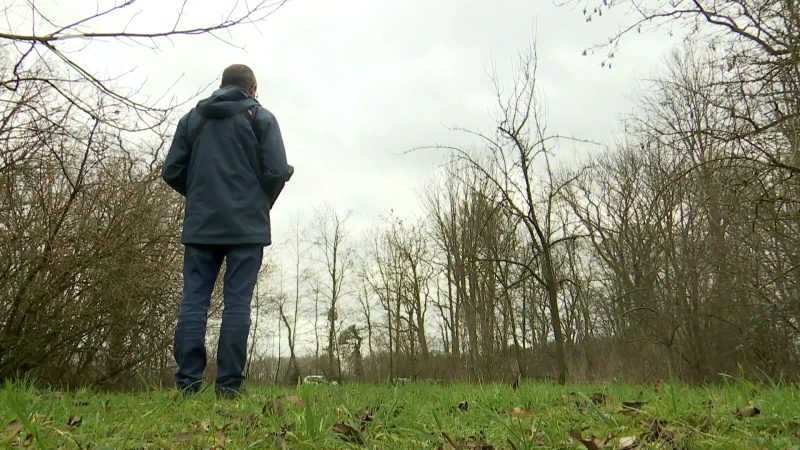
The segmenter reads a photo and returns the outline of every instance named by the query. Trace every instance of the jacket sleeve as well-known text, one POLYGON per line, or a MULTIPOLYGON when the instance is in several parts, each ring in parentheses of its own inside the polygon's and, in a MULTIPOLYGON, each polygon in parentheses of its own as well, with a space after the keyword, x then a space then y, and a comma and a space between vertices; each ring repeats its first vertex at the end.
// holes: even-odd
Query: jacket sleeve
POLYGON ((260 127, 262 131, 260 146, 264 164, 264 180, 268 186, 281 186, 291 178, 294 172, 294 167, 288 164, 283 140, 279 125, 275 116, 271 113, 265 114, 261 113, 260 127))
POLYGON ((189 115, 187 114, 179 120, 172 142, 161 171, 162 177, 167 184, 183 196, 186 196, 186 190, 189 164, 191 155, 191 149, 188 144, 188 121, 189 115))

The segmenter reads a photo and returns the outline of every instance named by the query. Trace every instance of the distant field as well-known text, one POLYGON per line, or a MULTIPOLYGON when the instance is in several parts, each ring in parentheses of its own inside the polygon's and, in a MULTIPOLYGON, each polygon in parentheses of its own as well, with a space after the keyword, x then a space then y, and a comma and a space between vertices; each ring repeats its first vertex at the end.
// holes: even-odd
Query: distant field
POLYGON ((615 384, 557 386, 542 384, 524 384, 516 391, 505 385, 480 386, 464 384, 442 386, 414 383, 399 387, 365 385, 303 386, 298 389, 267 386, 250 386, 248 396, 239 400, 216 400, 211 390, 191 399, 178 398, 173 391, 154 390, 136 394, 107 394, 85 391, 63 393, 7 384, 0 394, 0 448, 165 449, 212 449, 277 448, 322 449, 361 448, 390 449, 434 448, 439 449, 521 449, 542 448, 567 449, 623 448, 762 449, 800 449, 800 390, 796 387, 760 388, 745 382, 732 382, 725 386, 698 389, 672 383, 656 387, 615 384))

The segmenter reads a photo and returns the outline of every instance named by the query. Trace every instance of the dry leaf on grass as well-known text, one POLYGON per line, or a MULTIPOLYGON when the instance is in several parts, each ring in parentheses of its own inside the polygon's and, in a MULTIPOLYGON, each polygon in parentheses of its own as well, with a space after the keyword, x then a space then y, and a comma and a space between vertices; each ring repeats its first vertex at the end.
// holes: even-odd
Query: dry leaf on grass
POLYGON ((382 419, 374 419, 374 412, 371 410, 360 410, 355 414, 361 422, 361 424, 359 428, 362 432, 366 429, 369 424, 374 423, 380 425, 385 425, 382 419))
POLYGON ((530 417, 533 415, 533 411, 527 410, 521 407, 518 406, 508 411, 509 416, 516 418, 523 418, 530 417))
POLYGON ((604 394, 595 392, 597 393, 590 394, 590 399, 596 404, 598 405, 604 403, 606 399, 606 397, 604 394))
POLYGON ((284 395, 278 397, 266 404, 262 410, 264 414, 270 413, 271 414, 275 413, 279 416, 282 416, 287 405, 293 405, 298 407, 305 408, 306 404, 305 400, 296 395, 284 395))
POLYGON ((619 446, 620 450, 632 450, 638 448, 638 441, 636 436, 629 436, 627 437, 623 437, 619 439, 619 446))
POLYGON ((711 410, 708 410, 704 420, 702 424, 700 425, 699 430, 702 432, 706 432, 709 428, 711 424, 712 418, 711 410))
POLYGON ((224 433, 224 429, 222 429, 217 432, 217 442, 218 442, 217 446, 220 448, 224 448, 226 445, 226 438, 224 433))
POLYGON ((76 414, 71 414, 68 419, 67 421, 67 425, 71 427, 77 427, 81 425, 82 424, 82 420, 81 416, 77 416, 76 414))
POLYGON ((193 437, 190 433, 186 432, 180 432, 182 433, 178 433, 175 437, 175 441, 178 442, 184 442, 191 441, 193 437))
POLYGON ((16 435, 18 433, 23 429, 23 425, 21 420, 19 419, 14 419, 6 425, 5 430, 3 431, 12 433, 16 435))
POLYGON ((368 422, 373 420, 373 415, 374 413, 370 410, 358 410, 356 414, 359 419, 363 422, 368 422))
POLYGON ((599 450, 600 448, 605 446, 605 442, 599 441, 593 436, 589 436, 588 439, 584 439, 580 431, 575 429, 569 430, 569 435, 574 439, 580 442, 589 450, 599 450))
POLYGON ((619 413, 625 415, 634 415, 642 412, 643 406, 647 404, 647 402, 641 401, 629 401, 627 402, 622 402, 622 406, 619 413))
POLYGON ((333 433, 338 435, 347 441, 355 443, 361 443, 361 433, 356 429, 342 422, 337 422, 332 428, 333 433))
POLYGON ((735 408, 731 411, 734 415, 740 418, 747 418, 756 416, 760 414, 760 409, 754 406, 750 406, 743 408, 735 408))
POLYGON ((217 430, 218 444, 220 448, 225 448, 226 441, 225 432, 229 429, 235 431, 239 429, 238 424, 233 423, 229 423, 217 430))
POLYGON ((643 438, 649 442, 661 441, 662 442, 671 444, 673 448, 681 448, 686 436, 686 431, 684 428, 675 426, 669 426, 666 421, 655 419, 648 419, 641 422, 649 427, 649 431, 643 435, 643 438))
POLYGON ((288 449, 288 444, 286 441, 285 436, 281 435, 275 435, 274 438, 275 446, 282 449, 288 449))
POLYGON ((642 424, 648 427, 649 432, 646 436, 648 441, 650 441, 658 439, 662 431, 663 427, 667 422, 661 420, 649 418, 642 421, 642 424))

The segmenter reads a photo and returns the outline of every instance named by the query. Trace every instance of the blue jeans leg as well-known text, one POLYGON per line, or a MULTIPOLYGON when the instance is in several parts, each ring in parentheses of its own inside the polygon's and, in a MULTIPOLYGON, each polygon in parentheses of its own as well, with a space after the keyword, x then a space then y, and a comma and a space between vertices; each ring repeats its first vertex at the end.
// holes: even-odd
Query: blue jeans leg
POLYGON ((244 378, 244 367, 246 362, 248 339, 251 322, 251 303, 258 274, 262 263, 263 251, 263 245, 242 245, 229 247, 226 256, 226 273, 224 281, 224 306, 218 346, 217 360, 218 368, 216 380, 216 391, 224 390, 239 391, 244 378))
POLYGON ((183 270, 184 284, 183 296, 175 332, 174 356, 178 369, 174 377, 177 389, 192 393, 199 391, 207 361, 205 342, 208 312, 213 288, 219 273, 224 256, 224 250, 214 246, 185 245, 183 270))

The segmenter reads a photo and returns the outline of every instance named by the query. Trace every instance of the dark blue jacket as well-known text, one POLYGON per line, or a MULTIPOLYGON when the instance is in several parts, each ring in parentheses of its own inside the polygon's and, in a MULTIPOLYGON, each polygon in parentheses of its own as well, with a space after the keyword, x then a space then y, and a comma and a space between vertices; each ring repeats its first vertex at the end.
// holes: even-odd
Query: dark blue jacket
POLYGON ((274 115, 243 89, 235 86, 227 86, 216 91, 208 98, 203 100, 180 120, 161 173, 166 183, 186 198, 181 244, 261 244, 266 246, 271 244, 270 211, 271 207, 270 196, 266 193, 276 191, 291 178, 295 168, 288 164, 279 125, 274 115), (251 113, 261 137, 260 143, 248 118, 242 112, 246 109, 251 113), (189 147, 192 136, 196 136, 193 147, 189 147))

